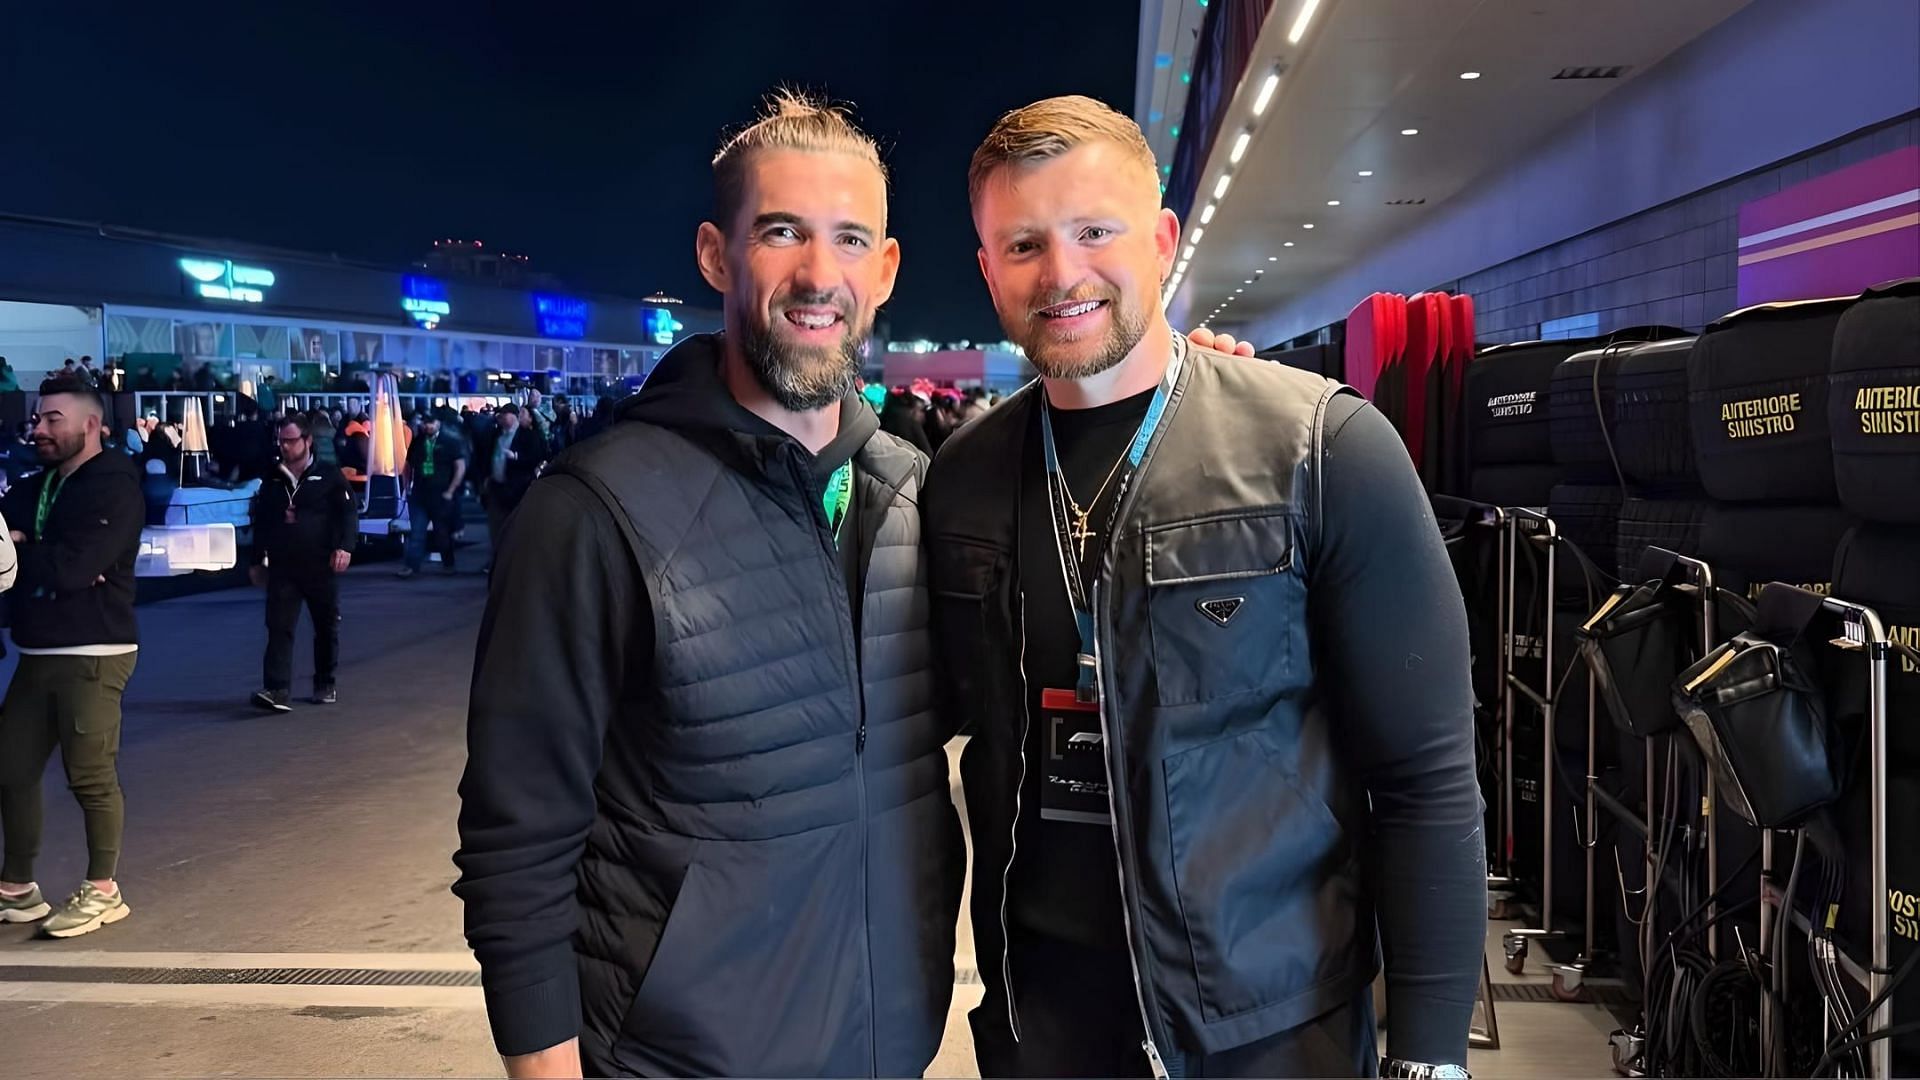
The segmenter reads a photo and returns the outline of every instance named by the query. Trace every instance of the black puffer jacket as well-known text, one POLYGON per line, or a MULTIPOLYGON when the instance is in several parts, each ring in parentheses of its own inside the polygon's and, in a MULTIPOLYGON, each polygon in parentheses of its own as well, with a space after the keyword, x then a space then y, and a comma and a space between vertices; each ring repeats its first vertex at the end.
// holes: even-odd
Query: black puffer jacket
POLYGON ((481 961, 496 1041, 504 1054, 528 1053, 579 1034, 588 1075, 919 1076, 938 1049, 948 1005, 964 852, 933 698, 925 568, 917 503, 925 459, 878 430, 870 408, 851 400, 841 419, 867 433, 855 460, 859 489, 843 543, 858 544, 865 581, 859 638, 809 453, 735 404, 717 375, 718 339, 697 336, 673 350, 605 434, 564 454, 531 489, 494 576, 473 688, 459 855, 469 939, 481 961))

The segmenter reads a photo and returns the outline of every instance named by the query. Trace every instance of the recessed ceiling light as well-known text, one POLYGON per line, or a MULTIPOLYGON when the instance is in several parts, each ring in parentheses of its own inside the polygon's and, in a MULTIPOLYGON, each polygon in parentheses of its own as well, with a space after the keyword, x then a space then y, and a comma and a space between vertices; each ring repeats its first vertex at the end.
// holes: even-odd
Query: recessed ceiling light
POLYGON ((1286 241, 1282 246, 1290 248, 1295 246, 1295 243, 1291 241, 1286 241))
POLYGON ((1176 267, 1175 273, 1178 275, 1184 274, 1189 264, 1186 260, 1182 260, 1176 267))
POLYGON ((1358 176, 1364 178, 1374 176, 1374 170, 1359 170, 1357 173, 1358 176))
POLYGON ((1256 278, 1264 274, 1264 268, 1260 269, 1256 269, 1254 272, 1256 278))
POLYGON ((1400 131, 1401 136, 1414 136, 1420 133, 1418 128, 1405 128, 1400 131))
POLYGON ((1297 45, 1302 40, 1308 25, 1319 5, 1320 0, 1306 0, 1290 30, 1288 36, 1288 44, 1297 45))
POLYGON ((1268 259, 1269 262, 1278 262, 1278 256, 1269 256, 1268 259))
POLYGON ((1201 241, 1204 235, 1204 228, 1195 228, 1190 233, 1189 239, 1191 244, 1196 244, 1201 241))
POLYGON ((1477 71, 1467 71, 1460 73, 1459 78, 1463 80, 1476 80, 1481 77, 1481 73, 1477 71))
POLYGON ((1243 284, 1249 285, 1253 283, 1253 279, 1244 279, 1243 284))
POLYGON ((1230 163, 1239 163, 1248 147, 1251 137, 1251 131, 1242 131, 1238 136, 1230 152, 1230 163))
POLYGON ((1210 223, 1216 212, 1216 204, 1209 202, 1203 209, 1198 220, 1203 224, 1210 223))
POLYGON ((1236 288, 1235 293, 1236 295, 1240 294, 1244 292, 1244 288, 1236 288))
POLYGON ((1310 230, 1316 227, 1314 223, 1303 223, 1302 228, 1310 230))
POLYGON ((1190 260, 1193 256, 1196 249, 1195 245, 1189 244, 1182 254, 1182 260, 1190 260))
POLYGON ((1261 116, 1270 104, 1280 80, 1280 76, 1276 71, 1267 75, 1252 107, 1252 112, 1255 117, 1261 116))
POLYGON ((1214 189, 1213 196, 1216 200, 1223 198, 1228 188, 1232 178, 1230 174, 1223 174, 1219 179, 1214 189))
POLYGON ((1328 207, 1336 207, 1341 205, 1341 201, 1337 199, 1327 201, 1328 207))

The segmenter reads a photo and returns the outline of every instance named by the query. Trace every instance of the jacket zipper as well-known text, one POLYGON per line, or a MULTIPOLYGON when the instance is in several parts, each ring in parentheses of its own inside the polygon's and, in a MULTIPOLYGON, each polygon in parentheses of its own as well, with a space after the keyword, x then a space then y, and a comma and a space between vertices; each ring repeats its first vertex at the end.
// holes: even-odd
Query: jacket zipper
MULTIPOLYGON (((860 866, 861 924, 868 972, 868 1020, 871 1075, 879 1076, 877 1018, 878 1005, 874 990, 873 955, 870 912, 869 821, 864 756, 868 725, 860 642, 854 633, 852 603, 840 570, 843 561, 820 496, 815 494, 805 469, 796 468, 811 513, 818 525, 817 535, 823 540, 821 550, 827 561, 827 581, 837 599, 845 602, 844 641, 850 650, 850 665, 858 714, 855 750, 855 775, 861 847, 860 866)), ((885 497, 890 508, 895 491, 888 490, 885 497)), ((862 604, 866 594, 866 584, 863 579, 860 590, 862 604)), ((856 532, 852 542, 860 542, 856 532)))
POLYGON ((1013 821, 1010 831, 1010 852, 1003 872, 999 915, 1003 948, 1002 969, 1010 1029, 1017 1044, 1021 1039, 1011 977, 1010 936, 1007 911, 1010 876, 1017 853, 1017 830, 1021 814, 1027 766, 1026 744, 1030 728, 1029 682, 1026 667, 1026 599, 1023 590, 1019 595, 1019 617, 1018 630, 1019 668, 1022 688, 1021 701, 1022 722, 1018 750, 1020 764, 1019 777, 1015 790, 1015 803, 1013 821))
MULTIPOLYGON (((1123 773, 1115 769, 1116 746, 1108 716, 1108 703, 1114 700, 1102 655, 1100 627, 1106 620, 1100 576, 1096 574, 1091 601, 1095 617, 1094 660, 1099 692, 1098 714, 1102 735, 1103 759, 1107 769, 1110 826, 1114 842, 1123 921, 1127 939, 1127 949, 1144 1035, 1142 1046, 1155 1078, 1162 1080, 1170 1076, 1157 1044, 1136 944, 1128 884, 1127 861, 1121 831, 1120 803, 1123 793, 1123 773)), ((1117 494, 1117 506, 1103 566, 1112 556, 1113 546, 1128 516, 1128 510, 1149 465, 1158 437, 1148 442, 1139 465, 1117 494)), ((1175 384, 1160 423, 1160 437, 1164 437, 1183 394, 1181 385, 1175 384)))
MULTIPOLYGON (((1094 646, 1095 671, 1101 682, 1101 698, 1097 713, 1101 727, 1103 754, 1108 776, 1110 829, 1114 844, 1121 906, 1131 972, 1143 1026, 1143 1047, 1155 1079, 1164 1080, 1170 1076, 1158 1049, 1148 1008, 1141 968, 1136 952, 1123 842, 1120 829, 1121 818, 1119 812, 1120 786, 1113 779, 1121 774, 1115 771, 1115 743, 1108 719, 1106 703, 1111 698, 1105 686, 1105 668, 1101 660, 1100 636, 1096 627, 1094 646)), ((1095 581, 1093 602, 1096 611, 1100 610, 1100 582, 1095 581)))

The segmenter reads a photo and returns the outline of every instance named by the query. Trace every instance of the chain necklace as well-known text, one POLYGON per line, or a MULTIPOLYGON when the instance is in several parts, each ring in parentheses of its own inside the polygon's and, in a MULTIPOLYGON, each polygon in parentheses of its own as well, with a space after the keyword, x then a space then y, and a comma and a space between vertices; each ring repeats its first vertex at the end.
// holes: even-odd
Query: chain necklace
POLYGON ((1085 562, 1087 544, 1098 532, 1090 527, 1090 518, 1117 474, 1120 467, 1128 458, 1128 450, 1124 448, 1093 497, 1084 509, 1075 499, 1063 471, 1060 476, 1061 486, 1073 521, 1070 527, 1070 533, 1077 546, 1078 560, 1085 562))

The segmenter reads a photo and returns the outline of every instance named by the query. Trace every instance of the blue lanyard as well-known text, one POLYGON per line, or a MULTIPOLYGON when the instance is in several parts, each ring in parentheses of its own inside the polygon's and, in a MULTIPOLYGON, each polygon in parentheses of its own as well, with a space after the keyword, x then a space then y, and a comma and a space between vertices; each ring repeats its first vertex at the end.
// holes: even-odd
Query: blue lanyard
MULTIPOLYGON (((1082 702, 1096 702, 1098 694, 1094 616, 1076 552, 1076 538, 1068 519, 1075 516, 1069 506, 1064 478, 1060 465, 1048 406, 1043 395, 1041 425, 1044 457, 1057 554, 1080 640, 1076 696, 1082 702)), ((1165 414, 1186 359, 1186 340, 1174 333, 1172 354, 1168 366, 1128 449, 1111 510, 1104 527, 1109 541, 1128 488, 1165 414)), ((1083 518, 1076 526, 1084 533, 1087 526, 1083 518)))

